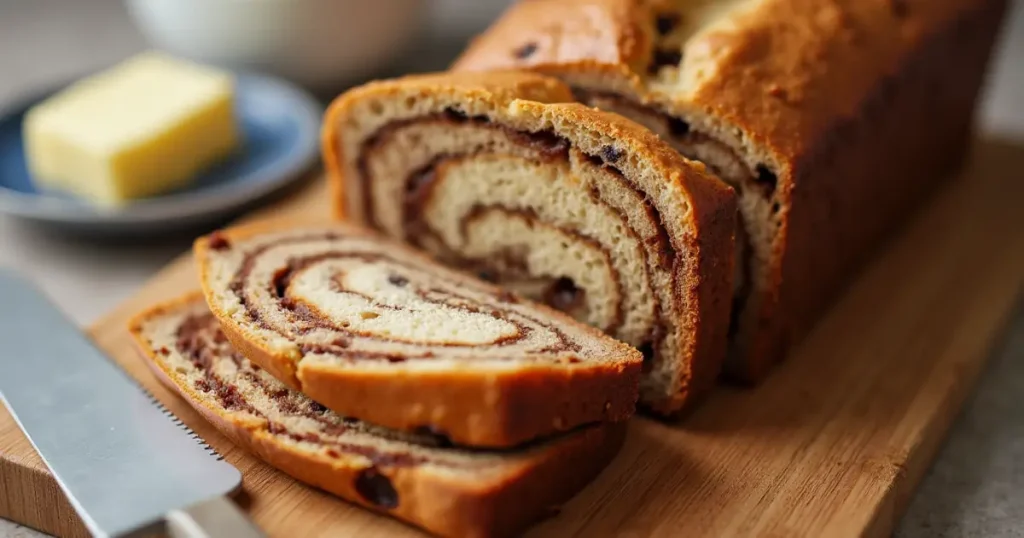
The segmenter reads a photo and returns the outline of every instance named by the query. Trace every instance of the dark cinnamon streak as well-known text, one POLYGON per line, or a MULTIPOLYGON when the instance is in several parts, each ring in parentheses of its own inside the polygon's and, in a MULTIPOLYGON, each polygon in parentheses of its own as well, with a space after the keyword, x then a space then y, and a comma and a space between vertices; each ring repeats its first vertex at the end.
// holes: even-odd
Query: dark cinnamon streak
MULTIPOLYGON (((368 165, 369 155, 386 146, 396 132, 409 125, 427 123, 444 123, 453 129, 463 125, 499 131, 515 144, 529 149, 537 161, 548 162, 568 161, 571 145, 568 140, 552 132, 523 132, 492 122, 486 116, 468 116, 460 111, 449 109, 443 113, 392 122, 381 128, 364 142, 357 160, 357 166, 363 187, 364 197, 362 201, 368 223, 379 228, 374 213, 373 198, 370 188, 374 181, 368 165)), ((438 182, 437 166, 447 161, 490 152, 488 146, 466 148, 463 153, 437 155, 427 164, 411 173, 406 182, 406 195, 402 201, 405 239, 421 248, 429 237, 431 244, 445 246, 440 237, 423 218, 422 212, 428 203, 438 182)), ((485 279, 499 283, 506 279, 513 279, 525 272, 524 264, 508 254, 490 257, 486 260, 473 260, 464 258, 449 250, 438 255, 445 262, 470 268, 485 279)), ((669 271, 676 254, 660 215, 649 199, 643 202, 645 212, 656 226, 656 236, 644 240, 657 255, 656 265, 669 271)), ((623 157, 623 150, 609 146, 602 148, 600 155, 585 155, 586 159, 595 166, 602 167, 634 191, 638 191, 639 187, 623 175, 613 164, 623 157)), ((462 220, 462 232, 464 237, 470 221, 478 217, 482 211, 495 210, 522 214, 529 220, 540 220, 536 214, 528 209, 511 209, 494 206, 473 208, 462 220)), ((609 269, 621 292, 621 277, 610 263, 611 255, 608 249, 592 238, 585 236, 574 230, 562 230, 578 241, 585 241, 603 252, 609 269)), ((618 303, 613 322, 602 330, 613 332, 619 328, 624 320, 623 306, 618 303)), ((627 233, 639 241, 639 235, 630 227, 624 213, 615 209, 627 233)), ((609 207, 615 208, 596 193, 590 192, 591 197, 609 207)), ((650 283, 650 268, 645 266, 645 277, 650 283)), ((658 312, 663 311, 663 306, 657 306, 658 312)))
POLYGON ((223 233, 219 231, 215 231, 210 235, 209 240, 209 244, 211 249, 218 250, 225 250, 231 247, 230 243, 226 237, 223 233))
MULTIPOLYGON (((335 415, 319 404, 274 382, 269 382, 259 375, 249 362, 232 348, 225 338, 212 314, 207 313, 187 317, 178 328, 176 348, 203 376, 195 382, 195 389, 215 396, 223 408, 230 411, 241 411, 266 420, 269 433, 296 441, 319 444, 327 448, 326 452, 334 457, 340 457, 341 453, 361 455, 370 460, 375 467, 408 467, 430 461, 425 457, 407 452, 383 452, 372 446, 340 442, 323 437, 341 435, 359 422, 354 419, 335 415), (317 432, 295 432, 282 423, 274 421, 255 408, 235 386, 224 381, 213 369, 217 360, 229 360, 234 363, 240 374, 256 387, 284 413, 314 420, 320 428, 317 432)), ((424 443, 425 448, 436 445, 424 443)))
MULTIPOLYGON (((453 261, 460 265, 473 267, 485 272, 498 272, 501 282, 530 277, 525 261, 527 253, 507 250, 498 255, 492 255, 485 259, 467 259, 459 257, 453 261)), ((551 281, 541 295, 540 301, 558 310, 574 315, 585 303, 585 290, 576 287, 572 280, 566 277, 560 277, 551 281), (568 298, 565 292, 567 281, 575 291, 573 298, 568 298)), ((518 215, 531 225, 541 222, 540 217, 531 209, 511 209, 494 205, 474 205, 460 223, 462 234, 465 238, 471 225, 489 211, 500 211, 506 214, 518 215)), ((621 276, 611 262, 611 254, 597 239, 574 230, 560 230, 575 241, 583 243, 600 252, 615 284, 619 296, 623 295, 621 276)), ((625 319, 622 304, 617 302, 611 323, 602 329, 608 332, 613 332, 619 328, 625 319)), ((596 192, 591 192, 592 197, 597 197, 596 192)))
MULTIPOLYGON (((569 145, 567 140, 551 132, 525 133, 492 123, 486 116, 469 116, 458 110, 450 108, 441 113, 405 120, 392 121, 364 141, 356 163, 356 167, 361 179, 364 194, 363 203, 364 214, 367 221, 372 227, 381 228, 376 220, 371 190, 372 182, 367 159, 376 147, 382 146, 390 134, 406 126, 418 123, 429 122, 447 123, 452 125, 470 123, 476 125, 487 125, 497 129, 501 129, 518 144, 531 148, 551 159, 566 157, 569 145)), ((434 171, 438 162, 458 156, 454 155, 440 155, 421 169, 412 173, 406 182, 406 200, 404 205, 407 229, 410 224, 416 224, 419 213, 418 208, 423 205, 416 202, 428 199, 434 184, 434 171)), ((476 148, 475 152, 485 148, 476 148)))
POLYGON ((668 34, 674 30, 680 21, 681 17, 679 13, 669 12, 656 15, 655 24, 658 34, 663 36, 668 34))
MULTIPOLYGON (((591 103, 596 100, 606 100, 614 102, 620 107, 634 109, 638 114, 656 116, 663 119, 671 136, 670 142, 676 150, 688 158, 698 160, 697 156, 686 150, 687 146, 699 144, 715 146, 717 150, 728 155, 737 163, 744 163, 743 159, 730 147, 706 134, 694 131, 686 121, 651 107, 642 105, 615 93, 586 90, 576 87, 572 89, 575 97, 582 102, 591 103)), ((773 197, 778 177, 763 163, 752 169, 748 168, 745 177, 725 177, 721 170, 710 163, 705 163, 713 174, 728 182, 739 191, 755 189, 767 198, 773 197)), ((738 328, 739 317, 752 290, 750 283, 753 279, 753 262, 749 253, 742 269, 744 275, 743 284, 732 299, 731 319, 728 333, 733 336, 738 328)), ((743 241, 741 248, 748 253, 752 250, 745 233, 738 232, 736 241, 743 241)), ((745 232, 747 226, 740 214, 740 224, 741 232, 745 232)))
MULTIPOLYGON (((360 493, 366 501, 381 508, 393 508, 399 501, 397 494, 391 495, 384 480, 391 481, 386 473, 391 469, 412 467, 424 464, 454 468, 474 467, 474 462, 430 457, 428 450, 446 448, 454 452, 488 454, 514 453, 548 441, 540 440, 509 450, 475 450, 471 448, 453 446, 443 432, 431 426, 425 426, 411 434, 377 427, 350 417, 341 417, 300 393, 289 389, 276 380, 260 375, 261 369, 234 350, 221 330, 216 318, 209 312, 187 315, 178 326, 174 348, 201 376, 192 383, 196 390, 214 397, 222 408, 230 412, 243 412, 266 422, 265 430, 272 435, 295 442, 319 445, 324 456, 332 458, 354 455, 366 458, 369 464, 361 473, 364 488, 360 493), (283 415, 312 420, 318 425, 315 431, 296 431, 281 421, 270 418, 250 403, 245 394, 234 384, 219 376, 216 364, 221 361, 231 361, 239 378, 244 378, 260 394, 257 399, 271 401, 283 415), (408 443, 411 447, 389 450, 369 444, 359 444, 333 438, 347 433, 356 433, 408 443)), ((578 426, 577 431, 596 426, 589 424, 578 426)))
POLYGON ((570 312, 582 306, 585 302, 585 291, 577 287, 572 279, 561 277, 548 287, 544 294, 546 303, 562 311, 570 312))
MULTIPOLYGON (((327 343, 306 343, 299 349, 303 353, 328 353, 350 360, 383 360, 395 362, 417 359, 429 359, 435 356, 431 348, 440 347, 446 348, 469 347, 474 345, 455 342, 435 343, 429 344, 382 336, 378 334, 353 330, 347 322, 335 323, 313 307, 298 299, 287 296, 288 285, 296 274, 316 264, 331 260, 357 259, 369 262, 381 261, 390 264, 395 272, 389 279, 399 274, 415 275, 422 271, 382 253, 358 253, 330 250, 310 256, 289 259, 287 265, 275 271, 270 283, 269 290, 278 310, 285 313, 290 323, 287 327, 274 326, 249 298, 247 282, 255 263, 266 250, 285 244, 293 245, 308 241, 330 241, 340 238, 337 234, 325 232, 298 237, 289 237, 270 242, 245 253, 241 267, 229 284, 229 288, 237 297, 251 320, 262 327, 285 336, 300 335, 321 329, 338 333, 338 337, 327 343), (401 356, 352 348, 359 339, 396 342, 424 348, 421 353, 401 356)), ((563 351, 579 351, 579 345, 570 340, 559 328, 547 325, 544 321, 502 308, 500 304, 507 304, 505 295, 499 296, 499 305, 478 305, 469 297, 441 290, 416 287, 410 278, 404 277, 407 282, 403 287, 408 287, 424 301, 444 308, 460 310, 470 313, 490 315, 517 326, 516 334, 499 338, 488 344, 502 346, 513 345, 528 337, 532 329, 527 322, 546 328, 555 335, 557 343, 533 351, 540 353, 555 353, 563 351)), ((373 302, 374 298, 344 288, 334 279, 332 292, 358 295, 373 302)), ((402 309, 397 306, 376 303, 374 307, 380 309, 402 309)))
MULTIPOLYGON (((659 117, 664 121, 673 137, 670 141, 685 157, 699 161, 695 155, 682 151, 681 146, 696 144, 714 145, 718 151, 730 155, 731 159, 739 163, 745 162, 732 148, 702 132, 694 131, 684 119, 676 117, 649 106, 641 105, 618 94, 574 88, 573 92, 577 99, 586 103, 592 103, 596 100, 605 100, 613 102, 619 107, 634 109, 639 115, 659 117)), ((760 175, 773 173, 763 164, 756 170, 748 169, 745 178, 727 178, 733 181, 740 182, 752 181, 760 175)), ((712 170, 715 174, 721 176, 721 170, 712 170)), ((712 164, 704 163, 710 168, 712 164)))
POLYGON ((682 61, 682 53, 678 50, 654 50, 650 64, 648 66, 648 74, 656 74, 664 67, 677 67, 682 61))
POLYGON ((399 499, 398 494, 390 480, 387 476, 382 474, 374 467, 370 467, 360 472, 355 481, 355 488, 357 492, 364 500, 373 505, 385 509, 392 509, 397 507, 399 503, 399 499))

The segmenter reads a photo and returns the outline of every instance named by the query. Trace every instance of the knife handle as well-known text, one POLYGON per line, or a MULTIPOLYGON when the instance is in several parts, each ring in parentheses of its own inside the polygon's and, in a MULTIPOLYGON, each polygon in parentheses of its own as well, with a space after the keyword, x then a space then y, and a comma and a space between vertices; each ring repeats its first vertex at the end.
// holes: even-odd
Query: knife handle
POLYGON ((186 508, 169 512, 165 517, 168 533, 174 538, 262 538, 266 535, 248 518, 238 506, 225 496, 220 496, 190 506, 186 508))

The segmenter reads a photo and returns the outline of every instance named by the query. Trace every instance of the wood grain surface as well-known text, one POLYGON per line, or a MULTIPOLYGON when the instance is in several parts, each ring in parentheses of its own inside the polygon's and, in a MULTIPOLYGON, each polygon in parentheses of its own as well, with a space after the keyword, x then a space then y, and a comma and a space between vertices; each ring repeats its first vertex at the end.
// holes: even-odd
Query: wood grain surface
MULTIPOLYGON (((940 193, 885 247, 780 369, 756 390, 722 387, 698 410, 676 424, 634 419, 625 448, 612 465, 557 515, 531 530, 535 536, 750 536, 879 536, 889 534, 974 384, 1024 284, 1024 179, 1024 148, 995 141, 979 142, 967 171, 940 193)), ((244 473, 244 492, 238 500, 272 536, 387 536, 418 535, 412 528, 355 507, 292 480, 234 447, 157 382, 134 352, 124 326, 127 317, 155 301, 172 297, 197 286, 187 255, 160 272, 142 289, 89 331, 99 345, 244 473)), ((0 516, 55 534, 82 537, 86 533, 39 459, 4 409, 0 409, 0 516)), ((303 192, 251 218, 326 215, 326 198, 318 181, 303 192)))

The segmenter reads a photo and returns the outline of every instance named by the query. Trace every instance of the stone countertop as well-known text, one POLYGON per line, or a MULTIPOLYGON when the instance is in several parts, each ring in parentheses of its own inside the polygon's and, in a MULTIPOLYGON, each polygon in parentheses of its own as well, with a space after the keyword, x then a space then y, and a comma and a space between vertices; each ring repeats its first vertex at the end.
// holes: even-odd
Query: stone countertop
MULTIPOLYGON (((1022 308, 1011 322, 973 399, 957 422, 946 445, 915 496, 895 535, 901 538, 946 536, 1024 537, 1024 397, 1024 312, 1022 308)), ((110 64, 146 46, 117 0, 0 0, 0 109, 27 92, 110 64)), ((158 241, 111 244, 99 244, 64 236, 0 215, 0 266, 11 266, 33 276, 50 296, 59 298, 61 306, 80 324, 87 325, 133 292, 158 269, 190 246, 191 235, 163 238, 158 241)), ((1024 5, 1017 3, 1004 32, 1002 48, 981 114, 982 131, 1024 141, 1024 5)), ((395 72, 441 68, 461 45, 449 40, 418 49, 419 56, 390 68, 395 72)), ((41 534, 0 519, 0 538, 35 538, 41 534)))

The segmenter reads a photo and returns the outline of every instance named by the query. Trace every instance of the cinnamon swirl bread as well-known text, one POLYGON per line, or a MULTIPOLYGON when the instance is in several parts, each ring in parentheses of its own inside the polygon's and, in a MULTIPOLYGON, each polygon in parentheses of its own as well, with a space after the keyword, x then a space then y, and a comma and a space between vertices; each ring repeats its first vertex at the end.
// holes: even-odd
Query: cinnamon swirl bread
POLYGON ((520 0, 467 49, 453 70, 528 69, 557 76, 570 85, 579 101, 627 116, 650 128, 686 156, 706 163, 712 171, 737 189, 743 225, 737 234, 741 274, 735 299, 728 372, 748 380, 760 379, 790 343, 802 335, 873 246, 959 162, 967 145, 976 100, 1006 0, 520 0))
POLYGON ((235 443, 291 476, 350 501, 445 536, 487 536, 512 535, 576 493, 612 459, 622 443, 625 423, 585 426, 545 442, 506 452, 471 451, 441 446, 434 436, 397 432, 338 415, 288 387, 232 349, 199 293, 141 313, 131 324, 131 332, 157 376, 235 443))
POLYGON ((491 285, 437 265, 426 256, 369 231, 344 224, 295 228, 273 223, 228 229, 197 240, 195 250, 205 296, 225 333, 239 351, 286 384, 340 414, 399 430, 432 432, 458 444, 485 447, 508 447, 590 423, 625 420, 634 412, 642 359, 638 351, 542 305, 533 305, 491 285))
POLYGON ((551 104, 573 99, 568 87, 554 79, 523 73, 445 74, 414 76, 368 84, 338 98, 325 116, 324 157, 335 189, 336 213, 372 226, 429 252, 446 264, 476 272, 479 276, 566 312, 642 350, 646 360, 640 401, 659 412, 672 413, 712 384, 724 357, 730 293, 735 206, 731 188, 705 174, 703 165, 689 162, 647 130, 630 120, 575 104, 551 104))

